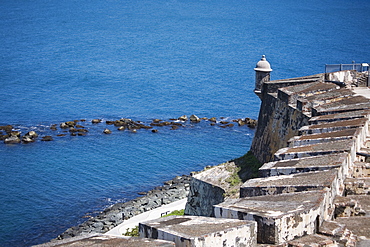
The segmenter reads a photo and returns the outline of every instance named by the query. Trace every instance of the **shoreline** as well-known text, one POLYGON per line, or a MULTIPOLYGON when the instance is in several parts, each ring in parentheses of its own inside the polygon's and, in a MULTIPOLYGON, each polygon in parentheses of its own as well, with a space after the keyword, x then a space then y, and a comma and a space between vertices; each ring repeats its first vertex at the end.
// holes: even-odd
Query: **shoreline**
POLYGON ((186 198, 189 192, 190 186, 191 175, 181 175, 164 182, 162 186, 158 186, 147 192, 140 192, 139 194, 146 193, 144 195, 123 203, 116 203, 107 208, 94 217, 92 217, 80 224, 69 228, 54 239, 53 239, 48 242, 58 243, 58 241, 71 238, 96 234, 104 234, 123 223, 124 221, 132 218, 133 217, 160 207, 186 198))

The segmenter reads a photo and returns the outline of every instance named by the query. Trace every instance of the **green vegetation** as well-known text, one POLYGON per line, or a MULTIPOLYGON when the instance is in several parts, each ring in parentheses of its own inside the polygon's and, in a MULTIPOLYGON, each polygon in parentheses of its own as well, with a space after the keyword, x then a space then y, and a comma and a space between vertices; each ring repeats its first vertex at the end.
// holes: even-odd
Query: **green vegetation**
POLYGON ((259 162, 255 157, 251 151, 247 151, 249 152, 244 155, 234 160, 229 161, 231 162, 235 162, 236 168, 228 168, 228 172, 232 172, 231 176, 227 179, 226 180, 230 185, 231 186, 235 186, 245 182, 247 180, 253 178, 258 177, 258 170, 261 166, 263 164, 259 162))
POLYGON ((243 183, 249 179, 254 178, 258 176, 258 170, 262 165, 254 156, 251 151, 239 158, 229 161, 234 163, 236 165, 231 165, 225 168, 232 174, 224 181, 229 184, 230 188, 225 192, 224 197, 233 197, 237 196, 239 192, 239 188, 243 183))
POLYGON ((184 209, 180 209, 182 210, 175 210, 166 215, 162 216, 163 217, 174 216, 172 215, 180 216, 184 215, 184 209))
POLYGON ((239 167, 237 167, 233 172, 230 177, 228 177, 225 181, 231 185, 229 186, 235 186, 242 183, 242 181, 238 174, 240 172, 241 168, 239 167))
POLYGON ((135 226, 137 227, 130 229, 131 228, 127 228, 126 233, 122 234, 125 236, 138 237, 139 237, 139 226, 135 226))
POLYGON ((239 169, 238 169, 237 173, 242 182, 244 182, 249 179, 258 177, 258 170, 262 165, 262 163, 258 161, 251 151, 248 151, 246 154, 241 157, 234 160, 233 160, 239 169))

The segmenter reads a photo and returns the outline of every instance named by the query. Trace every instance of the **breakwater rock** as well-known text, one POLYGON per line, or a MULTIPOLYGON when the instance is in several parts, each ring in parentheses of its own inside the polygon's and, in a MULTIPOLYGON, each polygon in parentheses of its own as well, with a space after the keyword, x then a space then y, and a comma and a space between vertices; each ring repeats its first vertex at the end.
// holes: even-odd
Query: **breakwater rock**
POLYGON ((189 192, 189 185, 191 177, 187 175, 181 175, 183 176, 178 176, 171 180, 164 182, 164 185, 155 188, 147 192, 140 192, 142 196, 124 203, 117 203, 107 208, 96 216, 91 218, 79 225, 68 229, 57 237, 54 241, 65 239, 73 237, 93 234, 104 233, 120 224, 125 220, 142 213, 172 202, 186 198, 189 192))
POLYGON ((173 118, 166 120, 159 119, 143 120, 133 120, 129 118, 122 118, 115 120, 104 120, 99 118, 88 121, 84 119, 79 120, 67 121, 56 124, 51 124, 47 126, 28 126, 6 125, 0 126, 0 139, 6 144, 16 144, 20 143, 27 144, 33 143, 39 141, 52 141, 58 138, 62 138, 68 136, 84 136, 96 133, 101 134, 112 134, 117 131, 118 132, 127 131, 131 133, 145 132, 152 133, 156 133, 168 130, 178 130, 182 128, 191 128, 195 126, 212 126, 225 129, 226 128, 232 128, 235 126, 246 126, 250 128, 255 128, 257 125, 257 120, 249 118, 230 119, 223 117, 218 118, 214 117, 209 118, 205 117, 201 118, 193 114, 189 118, 185 115, 177 118, 173 118), (24 130, 25 134, 22 133, 24 130))

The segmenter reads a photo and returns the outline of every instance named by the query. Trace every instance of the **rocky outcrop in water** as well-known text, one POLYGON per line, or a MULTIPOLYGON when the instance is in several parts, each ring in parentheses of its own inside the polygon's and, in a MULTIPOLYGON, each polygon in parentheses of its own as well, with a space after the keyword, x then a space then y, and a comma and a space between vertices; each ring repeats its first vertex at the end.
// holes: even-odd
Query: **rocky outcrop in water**
MULTIPOLYGON (((167 120, 157 119, 152 119, 150 122, 146 121, 137 121, 127 118, 123 118, 116 120, 106 120, 105 123, 108 126, 114 126, 119 131, 128 131, 131 133, 148 130, 152 133, 156 133, 166 129, 173 130, 177 130, 184 128, 192 127, 196 125, 201 126, 209 125, 222 128, 233 128, 237 124, 239 127, 244 126, 251 128, 255 128, 257 124, 257 120, 246 118, 242 119, 226 120, 222 117, 218 119, 214 117, 209 118, 205 117, 201 118, 193 114, 189 118, 185 115, 175 118, 167 120)), ((5 144, 30 143, 38 141, 50 141, 54 140, 54 137, 60 138, 68 135, 73 136, 86 136, 90 132, 97 131, 97 133, 112 134, 114 131, 111 127, 107 128, 106 127, 100 128, 103 123, 102 119, 94 119, 89 122, 83 119, 79 120, 67 121, 56 124, 51 124, 47 130, 42 130, 43 133, 36 133, 36 131, 30 131, 22 136, 21 131, 17 130, 19 127, 11 125, 0 126, 0 140, 3 140, 5 144)), ((37 127, 28 127, 31 129, 37 129, 37 127)))

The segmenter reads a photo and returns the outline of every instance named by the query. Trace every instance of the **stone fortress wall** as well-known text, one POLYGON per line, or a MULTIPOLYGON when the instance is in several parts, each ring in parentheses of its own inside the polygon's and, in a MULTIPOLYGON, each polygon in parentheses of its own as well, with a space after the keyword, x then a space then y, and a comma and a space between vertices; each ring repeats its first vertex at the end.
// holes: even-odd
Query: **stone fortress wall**
MULTIPOLYGON (((362 95, 370 92, 369 88, 357 88, 359 79, 368 75, 354 71, 342 71, 289 79, 270 81, 271 68, 264 56, 256 67, 256 93, 262 101, 256 132, 251 149, 254 155, 264 164, 259 170, 259 177, 247 180, 240 186, 237 195, 230 196, 230 185, 224 182, 232 173, 233 162, 228 162, 202 172, 193 176, 187 206, 185 212, 194 216, 183 216, 184 223, 171 219, 139 224, 141 236, 151 238, 161 236, 167 240, 176 242, 174 237, 164 237, 168 232, 184 240, 193 241, 194 245, 185 245, 177 242, 176 246, 254 246, 258 245, 279 246, 357 246, 370 246, 370 189, 370 166, 368 162, 370 157, 369 121, 370 111, 370 99, 362 95), (193 229, 205 227, 210 224, 214 224, 221 219, 245 220, 249 226, 246 234, 231 238, 219 230, 211 231, 203 235, 194 231, 185 234, 175 229, 191 225, 193 229), (199 237, 206 243, 207 238, 214 238, 214 233, 219 236, 218 245, 199 245, 199 237), (195 216, 208 219, 204 225, 193 223, 195 216), (248 240, 240 238, 245 236, 250 236, 248 240), (253 239, 253 232, 257 235, 253 239)), ((231 224, 230 228, 223 226, 225 231, 232 231, 231 224)))

